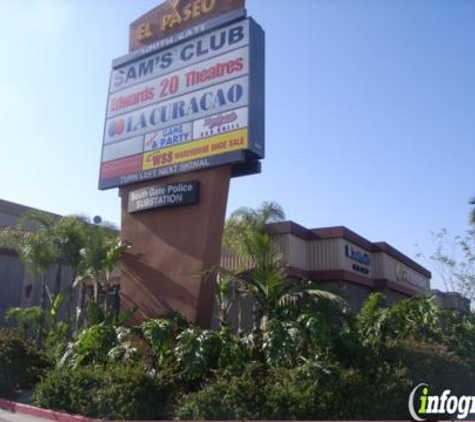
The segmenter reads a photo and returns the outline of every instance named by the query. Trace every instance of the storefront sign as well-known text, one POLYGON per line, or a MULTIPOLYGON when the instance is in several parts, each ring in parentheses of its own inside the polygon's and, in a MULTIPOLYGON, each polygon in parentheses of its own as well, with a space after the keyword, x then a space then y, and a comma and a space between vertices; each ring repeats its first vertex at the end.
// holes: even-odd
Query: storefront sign
POLYGON ((366 267, 356 264, 352 264, 352 269, 363 274, 368 275, 370 271, 368 267, 366 267))
POLYGON ((411 270, 410 270, 400 263, 396 263, 396 280, 399 282, 405 282, 426 290, 428 290, 429 286, 429 281, 425 278, 411 270))
POLYGON ((345 255, 350 259, 358 262, 358 264, 354 263, 351 267, 353 270, 359 272, 363 274, 368 275, 370 271, 369 267, 371 262, 370 254, 357 250, 353 246, 345 245, 345 255))
POLYGON ((134 212, 157 208, 172 207, 194 204, 199 203, 199 182, 191 181, 193 182, 184 182, 153 186, 147 188, 131 191, 128 198, 128 212, 134 212))
POLYGON ((346 244, 345 249, 345 253, 347 257, 358 262, 358 263, 363 264, 369 266, 370 264, 370 255, 367 253, 359 251, 355 249, 351 246, 346 244))

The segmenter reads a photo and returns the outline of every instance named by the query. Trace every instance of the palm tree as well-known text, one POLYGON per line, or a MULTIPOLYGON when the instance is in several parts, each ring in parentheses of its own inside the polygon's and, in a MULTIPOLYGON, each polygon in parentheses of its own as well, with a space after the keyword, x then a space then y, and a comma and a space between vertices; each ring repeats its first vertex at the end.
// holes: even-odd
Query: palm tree
POLYGON ((289 279, 286 272, 286 265, 282 258, 282 253, 273 240, 267 225, 271 223, 281 221, 286 217, 280 205, 273 202, 265 202, 256 210, 245 208, 241 208, 232 213, 225 226, 224 239, 225 247, 249 259, 252 263, 251 268, 240 272, 239 277, 243 284, 244 291, 253 297, 256 305, 255 316, 255 325, 265 329, 268 320, 279 316, 286 307, 302 302, 322 298, 341 301, 338 296, 322 290, 320 286, 304 280, 289 279))
MULTIPOLYGON (((61 275, 62 265, 68 265, 71 270, 71 279, 68 291, 68 299, 66 308, 68 321, 70 322, 75 292, 74 283, 77 277, 81 263, 81 251, 86 245, 86 239, 87 225, 85 217, 75 216, 66 216, 57 221, 54 227, 54 232, 53 241, 55 248, 58 265, 54 293, 56 298, 60 294, 62 274, 61 275)), ((72 334, 72 324, 69 328, 69 334, 72 334)))
MULTIPOLYGON (((84 310, 85 300, 85 289, 86 283, 92 283, 93 289, 93 303, 98 310, 102 299, 102 313, 106 316, 109 310, 109 304, 107 297, 114 287, 112 281, 112 274, 123 254, 130 246, 128 243, 121 241, 116 229, 111 224, 103 223, 99 225, 93 224, 87 225, 85 247, 80 251, 81 258, 76 279, 74 283, 74 287, 80 286, 80 298, 78 304, 76 315, 76 333, 80 327, 80 321, 84 310), (100 293, 103 293, 104 298, 100 299, 100 293)), ((114 314, 118 314, 118 309, 113 309, 114 314)))
MULTIPOLYGON (((53 222, 53 218, 46 214, 35 211, 33 212, 25 213, 20 219, 17 227, 6 228, 0 234, 0 244, 13 249, 17 251, 28 272, 33 276, 41 278, 41 293, 40 306, 43 313, 46 309, 47 305, 47 275, 54 257, 54 249, 52 240, 51 229, 53 222)), ((41 348, 42 342, 43 321, 41 321, 36 338, 36 345, 37 349, 41 348)))
MULTIPOLYGON (((222 328, 229 326, 229 317, 232 309, 238 298, 238 295, 241 293, 239 287, 241 284, 240 276, 238 272, 224 268, 220 266, 217 266, 203 272, 205 276, 212 276, 215 283, 215 296, 217 308, 217 317, 219 325, 222 328)), ((240 320, 238 324, 238 330, 240 327, 240 320)))
POLYGON ((474 207, 471 211, 470 216, 470 221, 469 219, 470 224, 475 226, 475 198, 474 196, 469 202, 470 205, 474 206, 474 207))

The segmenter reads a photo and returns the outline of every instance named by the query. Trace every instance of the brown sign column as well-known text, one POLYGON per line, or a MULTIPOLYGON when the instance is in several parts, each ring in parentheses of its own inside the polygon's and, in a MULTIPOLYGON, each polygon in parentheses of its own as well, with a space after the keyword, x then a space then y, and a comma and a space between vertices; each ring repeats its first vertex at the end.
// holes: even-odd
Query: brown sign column
MULTIPOLYGON (((156 317, 171 309, 178 310, 200 326, 210 326, 214 301, 213 280, 200 276, 203 270, 219 263, 223 228, 232 166, 221 167, 193 173, 192 178, 200 182, 200 203, 196 205, 132 213, 127 212, 128 195, 130 191, 154 185, 156 181, 128 186, 121 188, 122 204, 122 238, 132 243, 132 247, 123 260, 121 271, 121 294, 123 307, 138 306, 137 316, 141 319, 145 317, 156 317)), ((159 180, 160 182, 171 183, 189 180, 191 175, 185 174, 159 180)))

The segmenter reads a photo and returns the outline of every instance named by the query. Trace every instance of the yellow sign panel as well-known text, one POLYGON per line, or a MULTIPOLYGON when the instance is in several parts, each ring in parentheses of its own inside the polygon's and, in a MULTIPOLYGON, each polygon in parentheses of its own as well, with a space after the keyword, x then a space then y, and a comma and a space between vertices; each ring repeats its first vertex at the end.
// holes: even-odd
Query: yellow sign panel
POLYGON ((247 128, 246 128, 222 134, 196 141, 157 150, 144 154, 143 161, 143 170, 148 170, 163 166, 181 163, 190 160, 204 158, 224 153, 238 150, 247 149, 248 143, 248 133, 247 128))

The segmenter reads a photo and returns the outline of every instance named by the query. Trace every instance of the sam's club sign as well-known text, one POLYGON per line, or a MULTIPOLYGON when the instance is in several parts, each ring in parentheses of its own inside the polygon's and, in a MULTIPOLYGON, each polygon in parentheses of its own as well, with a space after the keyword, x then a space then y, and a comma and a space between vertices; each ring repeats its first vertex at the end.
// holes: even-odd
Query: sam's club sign
MULTIPOLYGON (((110 81, 103 141, 99 188, 106 189, 184 172, 193 167, 201 169, 226 164, 237 166, 255 163, 264 157, 264 33, 258 24, 250 18, 241 17, 223 23, 220 27, 140 56, 133 52, 131 60, 121 59, 120 64, 113 64, 110 81)), ((225 0, 216 0, 216 7, 224 6, 225 0)))

